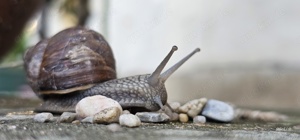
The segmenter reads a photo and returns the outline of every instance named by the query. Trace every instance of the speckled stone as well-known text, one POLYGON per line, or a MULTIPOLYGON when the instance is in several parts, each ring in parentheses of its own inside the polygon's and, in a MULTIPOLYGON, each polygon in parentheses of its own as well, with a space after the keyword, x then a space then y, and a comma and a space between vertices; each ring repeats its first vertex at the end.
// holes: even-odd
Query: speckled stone
POLYGON ((141 121, 144 122, 168 122, 170 120, 169 116, 164 113, 152 112, 139 112, 135 114, 137 115, 135 116, 138 116, 141 121))
POLYGON ((234 110, 234 108, 228 104, 224 102, 217 100, 212 99, 208 100, 202 112, 202 115, 213 120, 223 122, 229 122, 233 120, 235 115, 234 110))
POLYGON ((188 102, 182 106, 178 108, 178 110, 180 113, 184 113, 188 115, 188 116, 192 118, 198 115, 199 115, 207 101, 207 99, 205 98, 202 98, 198 99, 192 100, 188 102))
POLYGON ((174 111, 178 113, 178 110, 181 105, 179 102, 172 102, 170 103, 169 104, 169 105, 173 110, 174 111))
POLYGON ((198 115, 200 116, 195 116, 193 119, 193 123, 206 123, 206 117, 204 116, 198 115))
POLYGON ((136 115, 130 114, 122 114, 119 118, 119 122, 121 126, 132 127, 137 127, 141 125, 141 121, 136 115))
POLYGON ((37 122, 41 122, 41 123, 53 121, 54 119, 53 114, 51 113, 45 112, 43 113, 39 113, 34 116, 34 121, 37 122))
POLYGON ((76 113, 68 112, 63 112, 63 113, 60 117, 59 122, 66 123, 70 123, 76 119, 77 114, 76 113))
POLYGON ((118 122, 119 118, 120 114, 121 116, 122 111, 117 107, 110 107, 112 108, 107 108, 94 115, 94 117, 93 122, 95 123, 99 123, 103 124, 112 123, 118 122))

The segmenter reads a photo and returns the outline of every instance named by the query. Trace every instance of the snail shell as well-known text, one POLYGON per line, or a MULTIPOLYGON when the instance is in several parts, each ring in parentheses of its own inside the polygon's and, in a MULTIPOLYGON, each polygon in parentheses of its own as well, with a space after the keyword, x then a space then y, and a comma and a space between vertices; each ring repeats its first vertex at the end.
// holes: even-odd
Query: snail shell
POLYGON ((37 45, 28 49, 24 56, 25 68, 29 83, 32 88, 38 96, 42 96, 45 94, 66 94, 74 91, 87 89, 91 87, 96 83, 100 83, 112 79, 116 79, 115 64, 115 60, 111 49, 109 45, 105 40, 102 35, 94 31, 81 27, 74 27, 62 31, 58 33, 51 38, 40 41, 37 45))

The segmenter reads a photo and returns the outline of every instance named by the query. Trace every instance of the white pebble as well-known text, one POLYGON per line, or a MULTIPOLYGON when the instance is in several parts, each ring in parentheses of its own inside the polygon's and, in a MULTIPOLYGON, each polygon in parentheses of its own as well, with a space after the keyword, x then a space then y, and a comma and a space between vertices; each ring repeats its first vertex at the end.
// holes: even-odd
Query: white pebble
POLYGON ((110 107, 112 108, 107 108, 101 111, 94 115, 94 119, 92 120, 96 123, 99 123, 104 124, 118 122, 119 118, 120 114, 121 116, 122 111, 123 110, 121 110, 117 107, 110 107))
POLYGON ((104 97, 106 96, 98 95, 94 95, 96 96, 92 96, 84 98, 81 100, 80 100, 76 106, 76 111, 77 115, 81 118, 86 118, 84 117, 92 116, 96 114, 105 109, 113 107, 115 107, 120 108, 118 109, 122 111, 122 108, 118 102, 110 98, 104 97))
POLYGON ((132 114, 122 114, 119 118, 119 122, 121 126, 133 127, 137 127, 141 125, 141 120, 136 116, 132 114))
POLYGON ((43 122, 41 123, 53 121, 54 118, 52 113, 47 113, 49 112, 45 113, 39 113, 34 116, 34 121, 37 122, 43 122))
POLYGON ((206 123, 206 117, 204 116, 198 115, 200 116, 195 116, 193 119, 193 123, 206 123))

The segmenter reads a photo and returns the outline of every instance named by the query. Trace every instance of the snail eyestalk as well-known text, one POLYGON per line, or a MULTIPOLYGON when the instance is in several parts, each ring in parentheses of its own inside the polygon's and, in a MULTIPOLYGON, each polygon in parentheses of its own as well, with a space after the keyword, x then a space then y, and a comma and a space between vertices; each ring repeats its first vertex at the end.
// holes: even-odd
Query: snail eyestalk
POLYGON ((158 104, 161 109, 163 108, 163 104, 160 97, 158 97, 158 96, 154 98, 155 103, 158 104))
POLYGON ((150 85, 154 86, 154 85, 158 84, 160 74, 167 63, 172 55, 178 48, 177 46, 173 46, 171 50, 168 54, 156 69, 150 76, 148 79, 150 85))
POLYGON ((196 49, 185 57, 170 68, 166 71, 160 75, 162 81, 165 82, 168 78, 173 73, 185 62, 192 56, 197 52, 200 52, 200 48, 196 48, 196 49))

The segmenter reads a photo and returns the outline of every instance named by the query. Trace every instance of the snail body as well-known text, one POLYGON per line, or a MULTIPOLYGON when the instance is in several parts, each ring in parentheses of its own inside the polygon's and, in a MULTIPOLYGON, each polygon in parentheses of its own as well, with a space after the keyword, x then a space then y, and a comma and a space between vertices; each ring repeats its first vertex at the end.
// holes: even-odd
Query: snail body
POLYGON ((115 62, 112 51, 108 44, 102 36, 94 31, 79 27, 74 27, 62 31, 51 38, 42 41, 26 52, 24 57, 25 67, 29 84, 37 95, 43 99, 43 103, 35 110, 39 112, 44 111, 59 113, 67 111, 74 111, 77 103, 83 98, 95 95, 102 95, 113 99, 119 102, 123 109, 129 109, 155 111, 160 109, 167 101, 167 92, 164 83, 171 74, 175 71, 187 60, 194 54, 200 50, 199 47, 165 72, 160 74, 177 47, 173 46, 170 52, 152 74, 139 75, 116 79, 115 62))

